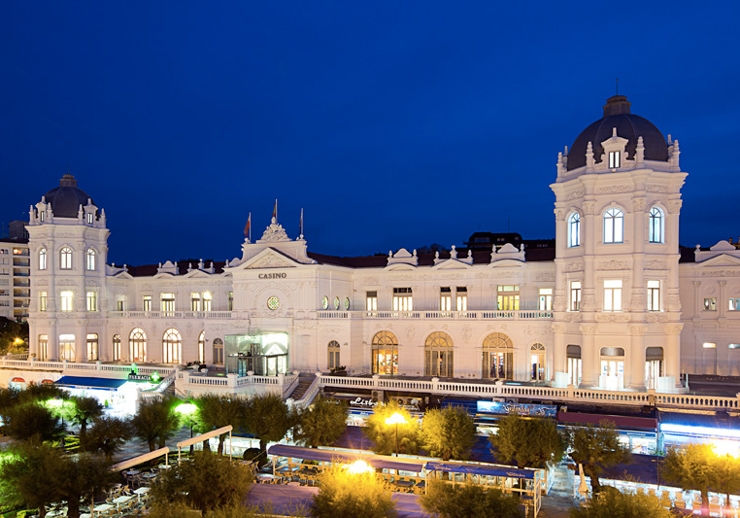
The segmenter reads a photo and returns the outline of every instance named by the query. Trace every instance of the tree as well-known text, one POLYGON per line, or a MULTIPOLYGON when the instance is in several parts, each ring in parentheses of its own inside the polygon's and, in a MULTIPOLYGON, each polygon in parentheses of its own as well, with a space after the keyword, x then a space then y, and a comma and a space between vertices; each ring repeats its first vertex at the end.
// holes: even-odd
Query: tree
POLYGON ((251 467, 237 463, 232 463, 228 459, 209 452, 195 452, 191 461, 175 465, 161 474, 152 488, 152 495, 155 505, 165 505, 181 501, 206 515, 212 510, 223 507, 232 507, 239 504, 247 493, 253 478, 251 467))
POLYGON ((550 420, 538 419, 525 419, 515 414, 510 414, 499 421, 497 433, 489 435, 489 440, 493 447, 497 460, 506 463, 514 463, 519 467, 545 468, 549 464, 557 464, 563 457, 566 445, 563 436, 558 432, 556 423, 550 420))
POLYGON ((92 502, 111 488, 114 483, 120 480, 120 474, 110 471, 110 464, 102 457, 85 453, 73 456, 63 456, 62 470, 58 475, 56 483, 62 499, 68 501, 68 518, 79 518, 81 500, 92 502))
POLYGON ((0 317, 0 356, 10 353, 19 353, 28 351, 28 323, 11 320, 5 317, 0 317))
POLYGON ((46 406, 38 402, 29 402, 16 405, 6 411, 6 418, 4 432, 9 436, 17 440, 41 443, 47 441, 58 441, 65 435, 65 430, 59 419, 46 406))
POLYGON ((141 401, 138 411, 133 417, 131 421, 134 436, 138 437, 147 442, 150 451, 154 451, 157 447, 161 448, 165 446, 166 441, 172 437, 180 427, 180 421, 175 411, 176 399, 172 397, 165 397, 161 399, 154 398, 141 401))
POLYGON ((639 493, 635 494, 624 494, 612 487, 604 487, 597 497, 591 500, 588 506, 571 509, 570 518, 643 518, 647 517, 654 518, 669 518, 673 516, 669 510, 663 507, 660 501, 656 496, 639 493))
POLYGON ((373 452, 387 455, 395 452, 397 443, 398 452, 410 454, 415 454, 419 451, 420 434, 417 420, 412 418, 408 411, 404 409, 394 401, 387 404, 379 404, 375 407, 372 415, 368 418, 363 433, 374 443, 373 452), (403 417, 404 423, 396 425, 389 425, 385 421, 397 412, 403 417))
POLYGON ((629 450, 621 444, 613 422, 604 420, 597 426, 589 425, 585 427, 573 428, 568 429, 568 441, 570 449, 569 455, 575 462, 583 465, 584 473, 590 477, 593 493, 597 494, 600 489, 599 476, 606 469, 621 463, 627 463, 631 461, 629 450))
POLYGON ((120 450, 125 443, 132 435, 132 428, 130 422, 127 420, 115 417, 104 416, 96 419, 91 429, 81 441, 82 448, 90 452, 101 452, 109 462, 112 462, 113 455, 120 450))
POLYGON ((516 498, 504 494, 498 489, 485 487, 471 483, 459 485, 432 480, 427 487, 427 493, 419 498, 422 508, 427 512, 439 518, 524 518, 525 514, 516 498))
POLYGON ((245 425, 248 430, 260 440, 260 452, 266 452, 267 442, 279 441, 295 423, 295 417, 283 400, 281 396, 269 393, 256 396, 249 400, 246 408, 245 425))
MULTIPOLYGON (((231 425, 235 428, 240 428, 245 418, 246 408, 247 404, 245 400, 237 398, 233 396, 212 394, 203 394, 197 398, 194 402, 198 409, 198 415, 197 417, 198 427, 201 431, 206 432, 229 425, 231 425)), ((218 449, 218 455, 223 454, 223 450, 226 434, 222 434, 219 438, 218 449)))
POLYGON ((740 493, 740 459, 727 454, 716 457, 715 470, 717 477, 717 481, 714 487, 716 491, 727 495, 727 502, 731 501, 728 496, 740 493))
POLYGON ((464 460, 468 459, 476 440, 476 427, 473 418, 461 407, 448 407, 441 409, 431 409, 426 412, 422 421, 421 436, 422 447, 433 456, 440 457, 445 461, 452 458, 464 460))
POLYGON ((673 448, 669 449, 660 467, 661 476, 664 481, 672 485, 685 489, 692 489, 700 492, 702 500, 702 513, 708 515, 708 507, 709 503, 708 494, 709 489, 719 485, 719 463, 711 445, 707 444, 689 444, 681 450, 673 448))
POLYGON ((312 516, 323 518, 346 518, 350 517, 367 518, 383 518, 396 516, 395 505, 391 497, 391 491, 384 479, 374 472, 372 468, 355 473, 350 469, 340 466, 333 466, 322 473, 319 478, 320 486, 318 494, 314 495, 311 512, 312 516))
POLYGON ((295 441, 309 447, 315 448, 320 445, 332 445, 345 432, 347 425, 348 408, 346 404, 332 401, 319 396, 309 407, 299 412, 297 416, 298 423, 295 427, 293 435, 295 441))
POLYGON ((96 398, 88 397, 73 396, 69 399, 72 403, 68 418, 74 423, 80 426, 80 430, 79 434, 81 442, 84 442, 88 424, 93 420, 102 416, 103 412, 103 407, 96 398))
POLYGON ((16 507, 24 505, 30 508, 39 508, 39 517, 43 518, 49 505, 61 499, 56 482, 56 477, 62 470, 62 461, 61 452, 47 445, 34 445, 23 443, 12 449, 0 463, 0 504, 10 507, 16 507))

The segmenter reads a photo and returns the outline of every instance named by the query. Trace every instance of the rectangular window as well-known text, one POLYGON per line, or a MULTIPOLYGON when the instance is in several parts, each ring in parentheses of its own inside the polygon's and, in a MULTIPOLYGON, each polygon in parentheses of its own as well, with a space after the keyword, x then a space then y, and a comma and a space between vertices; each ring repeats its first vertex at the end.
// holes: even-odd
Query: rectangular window
POLYGON ((93 291, 88 291, 86 295, 87 311, 90 312, 94 312, 98 311, 97 298, 97 292, 93 291))
POLYGON ((622 311, 622 280, 604 280, 604 296, 603 311, 622 311))
POLYGON ((66 312, 73 311, 73 291, 62 291, 60 295, 61 297, 61 311, 66 312))
POLYGON ((393 288, 393 311, 413 311, 413 300, 412 289, 409 287, 402 288, 393 288))
POLYGON ((612 169, 621 167, 621 153, 618 151, 610 151, 609 154, 609 168, 613 168, 612 169))
POLYGON ((48 308, 48 298, 47 291, 40 291, 39 294, 39 311, 44 312, 46 312, 48 308))
POLYGON ((202 297, 203 311, 208 312, 212 311, 212 297, 211 293, 207 292, 204 292, 202 297))
POLYGON ((467 311, 468 306, 467 287, 456 287, 456 306, 458 312, 462 312, 467 311))
POLYGON ((233 311, 233 291, 229 291, 228 294, 228 301, 227 303, 228 311, 233 311))
POLYGON ((116 301, 116 309, 117 311, 122 312, 126 310, 126 303, 125 298, 121 298, 116 301))
POLYGON ((87 334, 86 340, 87 350, 87 359, 97 361, 99 358, 98 335, 95 333, 87 334))
POLYGON ((93 224, 93 214, 92 212, 88 212, 87 215, 87 223, 91 225, 93 224))
MULTIPOLYGON (((199 293, 191 293, 191 311, 197 312, 201 311, 201 298, 199 293)), ((170 311, 174 311, 174 308, 173 310, 170 311)))
POLYGON ((729 301, 729 310, 732 311, 740 311, 740 298, 730 298, 729 301))
POLYGON ((539 311, 548 311, 552 310, 552 306, 553 288, 541 288, 539 291, 539 311))
POLYGON ((647 311, 661 311, 660 300, 660 281, 656 280, 649 280, 647 284, 648 295, 647 300, 647 311))
POLYGON ((48 335, 44 334, 40 334, 38 338, 38 347, 39 355, 38 360, 44 361, 49 359, 48 348, 48 335))
POLYGON ((716 302, 716 297, 712 297, 708 298, 704 298, 703 305, 705 311, 716 311, 717 307, 716 302))
POLYGON ((144 296, 143 299, 143 311, 148 312, 150 312, 152 307, 151 302, 152 304, 152 300, 151 296, 144 296))
POLYGON ((172 293, 161 293, 161 311, 166 312, 175 312, 175 295, 172 293))
POLYGON ((378 308, 378 300, 377 291, 366 291, 366 311, 371 312, 377 312, 378 308))
POLYGON ((572 281, 570 287, 570 311, 580 311, 581 295, 581 281, 572 281))
POLYGON ((497 288, 497 309, 503 311, 519 311, 519 285, 499 285, 497 288))
POLYGON ((451 311, 451 287, 440 287, 440 298, 439 311, 451 311))

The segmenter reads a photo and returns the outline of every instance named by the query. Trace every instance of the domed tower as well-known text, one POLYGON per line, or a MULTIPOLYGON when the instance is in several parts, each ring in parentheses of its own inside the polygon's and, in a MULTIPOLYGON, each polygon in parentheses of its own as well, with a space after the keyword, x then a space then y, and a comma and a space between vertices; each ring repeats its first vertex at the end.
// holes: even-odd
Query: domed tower
POLYGON ((31 206, 28 226, 32 284, 29 325, 30 353, 40 360, 94 361, 99 359, 99 344, 104 331, 105 287, 108 230, 106 226, 105 213, 96 206, 90 196, 77 187, 77 181, 70 173, 61 178, 59 186, 47 192, 35 206, 31 206))
POLYGON ((679 338, 681 329, 678 273, 681 190, 687 174, 679 169, 679 141, 666 140, 656 126, 646 119, 631 113, 631 105, 625 96, 617 95, 607 99, 602 118, 589 125, 564 152, 558 153, 556 181, 550 186, 555 194, 556 244, 556 285, 553 316, 555 383, 611 388, 674 390, 679 377, 679 338))

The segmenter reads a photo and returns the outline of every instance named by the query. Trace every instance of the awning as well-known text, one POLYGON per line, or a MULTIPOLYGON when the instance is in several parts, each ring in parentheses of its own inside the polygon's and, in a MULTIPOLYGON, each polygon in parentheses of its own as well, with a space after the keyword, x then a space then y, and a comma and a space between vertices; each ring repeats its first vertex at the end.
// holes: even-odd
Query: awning
POLYGON ((165 457, 165 461, 167 464, 167 457, 169 453, 169 447, 165 447, 124 461, 113 465, 109 469, 115 472, 124 470, 163 456, 165 457))
POLYGON ((599 425, 601 421, 607 421, 612 422, 617 429, 636 430, 643 430, 656 431, 658 423, 656 418, 651 418, 630 416, 608 415, 569 412, 558 412, 558 422, 562 424, 580 424, 584 425, 586 424, 599 425))
POLYGON ((21 377, 13 377, 11 380, 11 382, 16 383, 25 383, 25 379, 21 377))
POLYGON ((465 464, 446 462, 428 461, 426 465, 427 470, 434 471, 443 471, 457 473, 464 473, 493 476, 523 479, 535 479, 535 470, 528 470, 505 466, 484 465, 476 464, 465 464))
POLYGON ((424 460, 398 458, 371 454, 363 454, 351 452, 334 450, 307 448, 278 444, 269 447, 267 453, 272 455, 323 462, 330 462, 351 463, 357 460, 362 460, 375 468, 400 470, 420 473, 424 467, 424 460))
POLYGON ((115 391, 125 384, 129 380, 121 379, 98 378, 92 377, 64 376, 56 381, 55 385, 66 388, 89 389, 115 391))

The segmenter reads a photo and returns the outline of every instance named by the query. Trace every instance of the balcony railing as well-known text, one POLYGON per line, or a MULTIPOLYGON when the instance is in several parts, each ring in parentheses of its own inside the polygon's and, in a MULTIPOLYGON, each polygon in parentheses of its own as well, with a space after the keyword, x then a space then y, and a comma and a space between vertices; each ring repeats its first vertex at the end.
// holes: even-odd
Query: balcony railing
POLYGON ((232 319, 232 311, 109 311, 108 316, 112 318, 167 318, 190 319, 232 319))
POLYGON ((321 319, 408 319, 431 320, 545 320, 552 319, 552 311, 527 310, 509 311, 487 310, 461 311, 446 311, 423 310, 419 311, 319 311, 317 316, 321 319))

